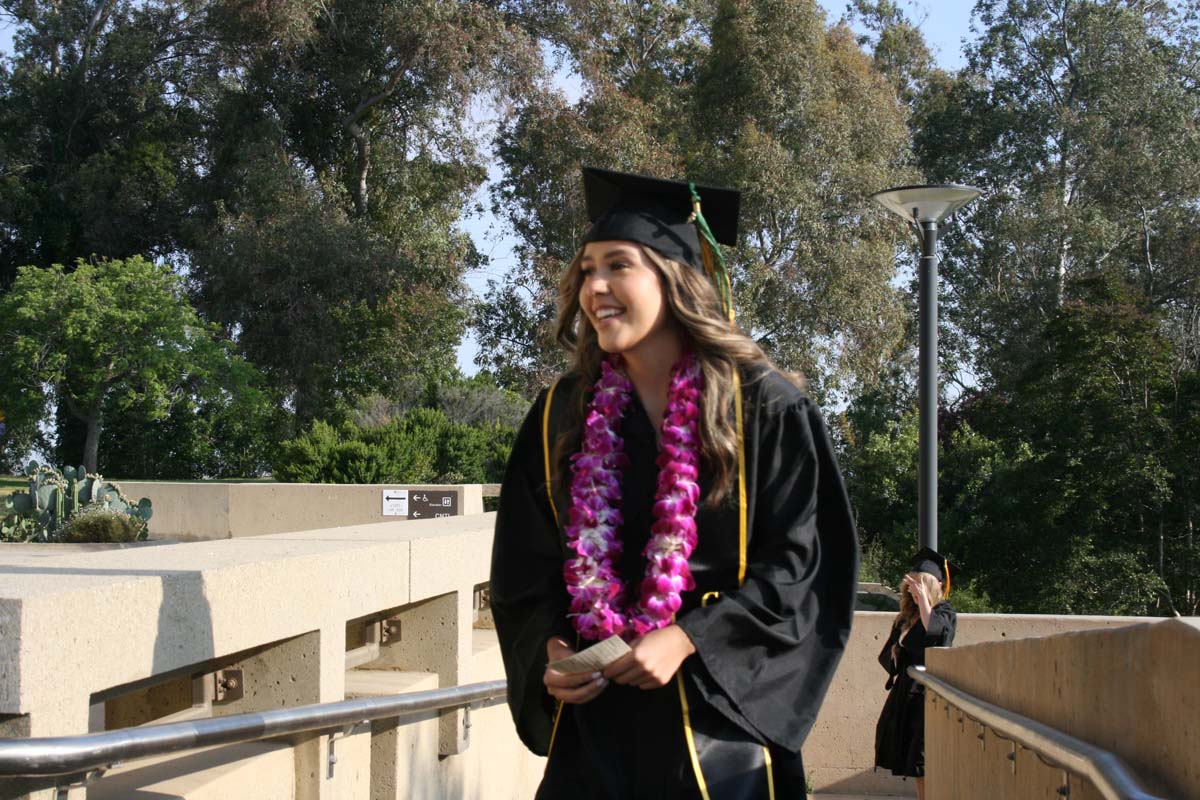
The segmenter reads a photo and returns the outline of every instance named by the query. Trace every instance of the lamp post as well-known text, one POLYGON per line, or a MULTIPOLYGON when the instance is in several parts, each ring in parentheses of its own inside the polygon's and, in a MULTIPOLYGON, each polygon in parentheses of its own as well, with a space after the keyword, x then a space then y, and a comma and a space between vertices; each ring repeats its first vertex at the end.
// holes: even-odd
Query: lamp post
POLYGON ((946 218, 979 196, 980 191, 972 187, 948 184, 895 187, 875 193, 870 198, 908 222, 919 232, 922 248, 919 272, 919 445, 918 500, 919 545, 937 550, 937 410, 938 406, 937 245, 940 224, 946 218))

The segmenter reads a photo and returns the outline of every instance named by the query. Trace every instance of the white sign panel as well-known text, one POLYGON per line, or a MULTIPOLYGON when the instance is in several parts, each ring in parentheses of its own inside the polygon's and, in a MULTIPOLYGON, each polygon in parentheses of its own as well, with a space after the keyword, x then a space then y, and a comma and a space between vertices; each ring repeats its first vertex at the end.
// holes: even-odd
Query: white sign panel
POLYGON ((385 516, 400 516, 407 517, 409 514, 409 499, 408 490, 382 490, 382 514, 385 516))

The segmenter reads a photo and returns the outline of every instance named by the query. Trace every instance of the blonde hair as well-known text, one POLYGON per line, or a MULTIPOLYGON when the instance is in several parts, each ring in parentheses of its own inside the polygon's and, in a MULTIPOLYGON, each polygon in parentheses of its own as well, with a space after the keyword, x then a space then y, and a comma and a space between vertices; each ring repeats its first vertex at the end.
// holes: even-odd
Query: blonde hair
MULTIPOLYGON (((919 608, 906 587, 901 589, 900 610, 893 624, 902 624, 904 628, 911 627, 919 617, 919 608)), ((934 575, 924 572, 917 572, 919 579, 925 587, 931 608, 943 601, 944 594, 942 585, 934 575)))
MULTIPOLYGON (((775 368, 758 344, 739 330, 725 315, 714 284, 697 269, 666 258, 650 247, 639 246, 649 263, 656 268, 662 279, 666 304, 698 361, 704 376, 704 392, 699 426, 702 462, 711 470, 712 485, 705 504, 718 505, 730 491, 737 473, 737 436, 734 417, 734 372, 752 366, 775 368)), ((595 330, 582 311, 579 299, 583 278, 580 268, 583 252, 582 247, 561 277, 559 287, 559 312, 556 325, 556 338, 573 358, 573 370, 579 377, 568 406, 569 418, 556 445, 556 459, 565 466, 567 456, 576 449, 592 386, 599 376, 601 363, 607 355, 599 346, 595 330)), ((799 376, 787 376, 798 386, 803 385, 799 376)), ((560 480, 565 480, 566 469, 559 469, 560 480)))

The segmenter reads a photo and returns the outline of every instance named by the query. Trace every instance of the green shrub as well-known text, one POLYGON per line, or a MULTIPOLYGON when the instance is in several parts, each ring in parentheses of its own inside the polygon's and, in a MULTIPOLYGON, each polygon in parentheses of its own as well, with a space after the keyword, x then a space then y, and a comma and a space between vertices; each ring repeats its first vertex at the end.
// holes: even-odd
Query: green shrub
POLYGON ((363 427, 348 422, 338 429, 320 420, 307 432, 283 444, 274 471, 277 480, 291 482, 361 483, 491 483, 500 481, 516 435, 515 429, 495 424, 470 425, 452 422, 438 409, 416 408, 382 425, 363 427))
POLYGON ((325 473, 330 483, 362 483, 367 484, 385 482, 389 471, 390 461, 387 449, 378 445, 371 445, 359 440, 338 442, 331 451, 325 473))
POLYGON ((274 476, 278 481, 304 483, 332 482, 324 479, 324 471, 339 440, 338 434, 332 426, 322 421, 316 421, 309 431, 282 444, 273 469, 274 476))
POLYGON ((147 536, 147 526, 145 522, 126 513, 96 505, 91 505, 83 508, 73 514, 64 525, 58 541, 76 543, 87 543, 130 542, 144 540, 147 536))

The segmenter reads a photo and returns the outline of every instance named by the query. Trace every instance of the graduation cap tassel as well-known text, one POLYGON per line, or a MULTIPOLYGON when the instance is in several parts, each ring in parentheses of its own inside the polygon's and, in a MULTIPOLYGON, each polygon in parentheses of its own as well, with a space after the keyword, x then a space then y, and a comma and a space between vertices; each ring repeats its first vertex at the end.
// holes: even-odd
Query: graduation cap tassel
POLYGON ((945 590, 944 597, 949 598, 951 591, 951 584, 950 569, 948 561, 944 559, 943 561, 945 576, 945 590))
POLYGON ((689 218, 689 222, 694 222, 697 228, 701 244, 701 255, 706 272, 716 285, 725 312, 731 324, 735 319, 735 311, 732 298, 732 287, 730 277, 720 247, 701 210, 701 198, 696 190, 694 182, 689 182, 693 211, 689 218))

